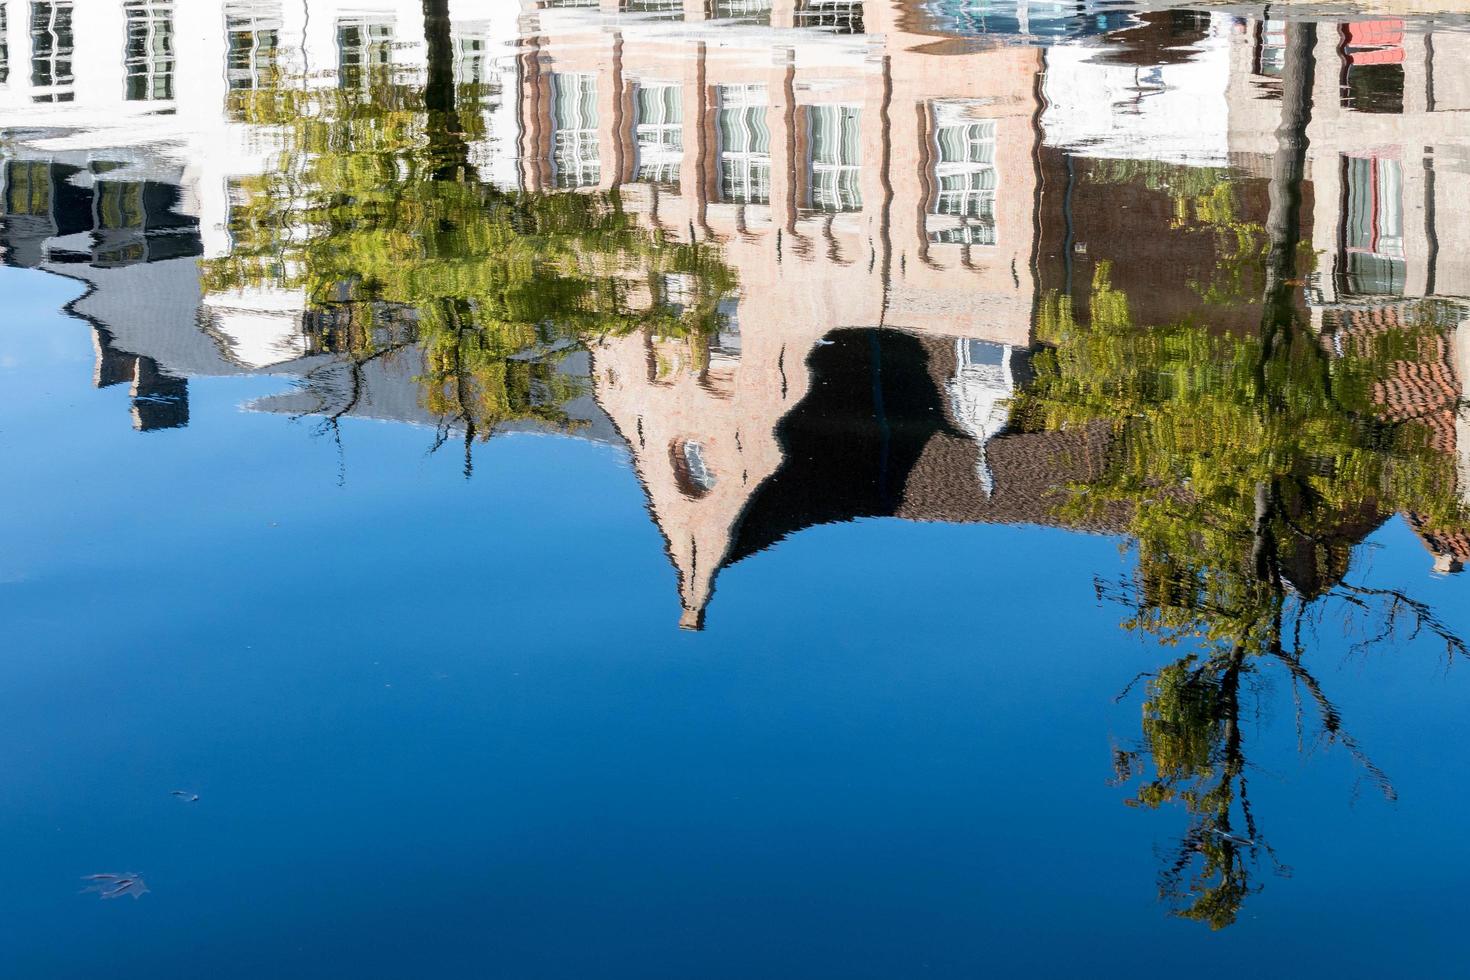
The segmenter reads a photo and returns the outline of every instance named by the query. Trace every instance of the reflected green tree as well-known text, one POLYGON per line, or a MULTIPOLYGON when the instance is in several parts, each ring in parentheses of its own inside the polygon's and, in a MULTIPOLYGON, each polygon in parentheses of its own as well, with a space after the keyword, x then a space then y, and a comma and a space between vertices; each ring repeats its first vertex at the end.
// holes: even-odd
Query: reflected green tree
POLYGON ((1313 707, 1323 738, 1345 747, 1384 796, 1394 798, 1393 786, 1345 728, 1342 717, 1308 667, 1308 643, 1322 617, 1341 614, 1370 644, 1398 637, 1434 636, 1454 658, 1467 647, 1428 607, 1407 595, 1349 581, 1351 548, 1388 513, 1407 511, 1438 527, 1463 527, 1454 459, 1433 446, 1425 426, 1389 419, 1374 390, 1399 362, 1415 359, 1441 325, 1433 303, 1421 303, 1417 319, 1337 354, 1312 328, 1301 303, 1302 259, 1300 215, 1312 87, 1314 26, 1295 22, 1289 25, 1278 146, 1271 164, 1268 214, 1243 234, 1234 258, 1255 263, 1251 271, 1223 262, 1229 290, 1260 283, 1260 329, 1243 334, 1213 327, 1207 303, 1194 319, 1172 324, 1140 324, 1103 262, 1095 269, 1088 324, 1079 323, 1067 298, 1052 296, 1043 304, 1038 328, 1048 347, 1034 358, 1035 380, 1014 406, 1016 423, 1035 428, 1106 426, 1112 433, 1112 454, 1103 478, 1076 489, 1066 506, 1084 512, 1125 504, 1139 560, 1132 578, 1099 585, 1100 594, 1129 606, 1128 626, 1183 654, 1145 680, 1141 745, 1116 756, 1119 780, 1135 784, 1134 806, 1181 805, 1189 826, 1161 875, 1161 891, 1180 915, 1221 928, 1233 924, 1263 862, 1282 872, 1251 807, 1241 705, 1254 678, 1271 665, 1284 669, 1300 704, 1313 707))
POLYGON ((509 422, 532 420, 565 427, 564 405, 582 386, 556 367, 565 354, 587 338, 648 328, 665 336, 714 334, 721 324, 720 302, 734 291, 734 276, 710 245, 678 243, 643 227, 616 191, 533 195, 489 186, 476 171, 474 146, 485 138, 484 86, 456 82, 454 45, 446 0, 423 0, 427 71, 408 75, 385 66, 331 88, 290 78, 235 107, 236 113, 269 130, 282 149, 277 167, 240 185, 231 221, 233 252, 206 265, 204 288, 214 293, 265 286, 301 291, 334 351, 349 358, 354 372, 348 404, 324 413, 329 425, 352 410, 361 394, 361 367, 414 344, 424 352, 423 404, 442 419, 436 449, 454 428, 464 433, 466 475, 472 468, 472 446, 509 422), (680 282, 680 303, 662 302, 672 278, 680 282))

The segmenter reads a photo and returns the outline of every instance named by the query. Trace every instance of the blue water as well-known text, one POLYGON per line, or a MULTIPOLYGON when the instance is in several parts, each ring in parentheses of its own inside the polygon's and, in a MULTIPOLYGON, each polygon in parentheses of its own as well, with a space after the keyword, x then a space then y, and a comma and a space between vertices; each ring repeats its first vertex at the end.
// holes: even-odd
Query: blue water
MULTIPOLYGON (((129 430, 126 386, 94 391, 88 326, 61 310, 78 287, 40 272, 0 269, 0 447, 6 503, 0 514, 0 827, 6 883, 0 906, 0 974, 8 977, 275 976, 737 977, 1058 976, 1451 976, 1462 972, 1460 896, 1470 868, 1463 827, 1470 672, 1427 641, 1358 656, 1327 622, 1312 661, 1358 741, 1395 783, 1398 802, 1383 801, 1340 746, 1297 745, 1289 683, 1276 674, 1247 699, 1253 804, 1291 878, 1268 873, 1231 930, 1173 919, 1157 898, 1158 857, 1183 830, 1178 811, 1133 809, 1110 780, 1112 746, 1138 740, 1138 699, 1113 700, 1132 677, 1169 657, 1119 626, 1121 610, 1094 597, 1093 578, 1128 572, 1133 557, 1118 539, 1046 529, 864 521, 809 529, 724 572, 704 633, 679 632, 674 576, 624 451, 575 438, 508 434, 480 447, 473 481, 418 428, 345 419, 342 453, 308 424, 237 408, 284 385, 270 378, 194 380, 189 428, 139 434, 129 430), (151 892, 137 901, 78 894, 83 874, 142 872, 151 892)), ((1465 581, 1428 575, 1428 554, 1397 519, 1370 536, 1357 557, 1370 582, 1409 585, 1461 632, 1470 632, 1465 581)))

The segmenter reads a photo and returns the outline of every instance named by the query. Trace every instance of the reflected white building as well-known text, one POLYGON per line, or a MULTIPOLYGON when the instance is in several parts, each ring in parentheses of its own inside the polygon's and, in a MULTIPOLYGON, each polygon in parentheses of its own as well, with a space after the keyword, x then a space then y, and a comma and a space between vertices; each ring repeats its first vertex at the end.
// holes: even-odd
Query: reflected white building
MULTIPOLYGON (((601 406, 629 444, 679 574, 686 621, 697 623, 754 491, 784 464, 776 427, 812 389, 811 361, 835 327, 901 332, 921 340, 948 426, 916 462, 903 514, 956 520, 1040 518, 1030 437, 1003 432, 1043 291, 1041 250, 1056 239, 1066 266, 1087 244, 1072 240, 1071 155, 1209 166, 1257 165, 1273 148, 1284 27, 1212 14, 1133 14, 1016 0, 457 0, 450 5, 457 80, 483 85, 484 138, 471 147, 473 163, 495 184, 529 190, 618 188, 626 207, 673 241, 717 241, 745 290, 727 333, 699 352, 680 339, 637 335, 600 340, 588 354, 601 406)), ((99 383, 130 383, 142 426, 177 424, 182 375, 315 370, 304 295, 257 288, 201 297, 197 258, 229 255, 231 216, 245 179, 276 171, 279 134, 255 122, 254 99, 287 76, 307 86, 363 86, 377 73, 420 72, 426 65, 420 0, 0 0, 0 130, 6 133, 4 260, 82 278, 97 288, 76 308, 99 323, 99 383)), ((1465 83, 1433 63, 1465 65, 1464 34, 1436 42, 1384 22, 1323 27, 1318 84, 1311 156, 1314 244, 1332 267, 1313 295, 1319 310, 1419 297, 1465 297, 1467 222, 1451 219, 1465 186, 1465 83)), ((1185 293, 1162 238, 1118 260, 1159 265, 1175 294, 1185 293)), ((678 307, 688 286, 671 275, 632 297, 678 307)), ((1462 413, 1448 425, 1470 478, 1470 422, 1462 413)), ((1069 433, 1075 451, 1094 459, 1088 433, 1069 433)), ((1463 325, 1452 377, 1466 380, 1463 325)))
MULTIPOLYGON (((96 281, 99 263, 118 270, 107 276, 109 290, 157 291, 164 279, 197 278, 196 258, 229 255, 232 187, 275 167, 278 143, 269 129, 250 123, 250 95, 292 77, 319 86, 360 84, 371 71, 418 71, 424 66, 423 13, 420 0, 0 0, 0 130, 11 145, 0 179, 9 221, 5 259, 96 281), (175 275, 153 266, 170 260, 189 267, 175 275)), ((253 288, 210 298, 173 327, 181 336, 203 329, 213 337, 219 357, 189 355, 167 366, 184 375, 272 368, 305 356, 302 294, 253 288)), ((464 2, 451 5, 459 78, 508 97, 486 99, 489 138, 471 148, 482 171, 501 184, 516 184, 515 149, 514 130, 517 4, 464 2)), ((154 328, 113 321, 114 339, 154 328)))
POLYGON ((1152 63, 1138 63, 1119 56, 1115 43, 1108 38, 1073 41, 1046 49, 1045 107, 1042 122, 1048 144, 1091 157, 1156 161, 1193 166, 1225 166, 1229 162, 1230 144, 1229 105, 1231 17, 1221 14, 1200 14, 1199 37, 1183 39, 1178 46, 1157 52, 1152 63))

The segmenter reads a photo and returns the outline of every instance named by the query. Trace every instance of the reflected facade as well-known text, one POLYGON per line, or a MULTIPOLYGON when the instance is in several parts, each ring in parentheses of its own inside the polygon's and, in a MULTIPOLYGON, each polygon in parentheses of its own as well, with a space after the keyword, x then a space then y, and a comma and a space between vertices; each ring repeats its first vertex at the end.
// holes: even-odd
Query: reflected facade
POLYGON ((1432 18, 1275 19, 1225 12, 977 0, 709 0, 480 3, 117 0, 77 12, 70 3, 0 1, 0 256, 6 264, 73 278, 87 290, 70 308, 93 331, 96 387, 128 384, 134 427, 145 432, 188 428, 190 384, 206 377, 271 374, 287 389, 246 407, 314 421, 341 444, 344 418, 370 418, 424 426, 431 453, 461 440, 468 478, 477 440, 528 430, 605 442, 625 450, 672 564, 679 627, 698 632, 717 621, 720 574, 813 527, 874 519, 1041 527, 1125 541, 1135 565, 1096 593, 1126 609, 1125 626, 1183 654, 1144 681, 1142 742, 1115 752, 1116 774, 1142 808, 1175 803, 1190 814, 1178 857, 1161 874, 1161 889, 1183 916, 1227 927, 1275 857, 1246 797, 1247 754, 1239 726, 1246 675, 1272 668, 1319 709, 1321 727, 1389 798, 1393 793, 1309 668, 1302 627, 1337 609, 1368 634, 1430 636, 1458 659, 1467 647, 1438 614, 1406 592, 1370 588, 1357 577, 1363 541, 1398 520, 1425 546, 1424 572, 1458 573, 1470 556, 1470 220, 1461 204, 1470 190, 1470 32, 1432 18))
MULTIPOLYGON (((470 147, 479 178, 513 192, 607 191, 660 238, 715 245, 739 282, 712 337, 664 337, 645 331, 588 342, 581 417, 627 442, 678 570, 685 625, 701 623, 720 567, 743 553, 736 543, 753 501, 790 453, 780 433, 810 392, 817 355, 844 329, 901 331, 918 339, 946 437, 969 442, 966 482, 917 470, 889 474, 898 492, 935 501, 934 517, 981 511, 1007 488, 993 461, 1014 428, 1007 409, 1028 361, 1049 296, 1088 318, 1100 271, 1146 324, 1190 317, 1228 260, 1219 215, 1205 215, 1177 189, 1195 182, 1227 197, 1234 229, 1266 219, 1289 23, 1192 12, 1075 14, 1033 4, 851 2, 603 4, 599 3, 450 4, 456 86, 473 87, 479 134, 470 147), (1185 104, 1198 105, 1182 141, 1176 123, 1185 104), (1022 44, 954 44, 991 35, 1022 44)), ((85 279, 95 288, 77 307, 95 323, 99 385, 121 376, 117 363, 149 364, 135 376, 171 379, 167 404, 185 406, 188 376, 265 371, 317 381, 332 374, 332 315, 292 288, 197 289, 197 259, 231 253, 248 177, 275 165, 273 129, 257 108, 275 92, 327 84, 367 91, 424 69, 419 5, 385 2, 338 13, 331 3, 126 1, 80 21, 69 3, 6 3, 5 60, 32 66, 0 90, 15 148, 5 163, 4 260, 85 279), (28 133, 39 113, 62 135, 28 133)), ((1315 261, 1300 292, 1314 329, 1335 351, 1416 319, 1430 302, 1443 336, 1380 385, 1384 412, 1431 426, 1435 445, 1470 475, 1470 434, 1462 411, 1467 357, 1462 298, 1470 294, 1470 229, 1451 205, 1465 190, 1462 100, 1453 70, 1467 37, 1399 20, 1338 21, 1318 29, 1301 224, 1315 261)), ((413 392, 417 354, 377 382, 404 390, 368 399, 421 421, 434 415, 413 392)), ((1259 318, 1259 298, 1244 293, 1210 311, 1219 323, 1244 328, 1259 318)), ((1440 569, 1470 560, 1443 535, 1428 538, 1440 569)), ((673 274, 643 301, 678 304, 683 283, 673 274)), ((137 380, 138 404, 153 404, 155 381, 137 380)))

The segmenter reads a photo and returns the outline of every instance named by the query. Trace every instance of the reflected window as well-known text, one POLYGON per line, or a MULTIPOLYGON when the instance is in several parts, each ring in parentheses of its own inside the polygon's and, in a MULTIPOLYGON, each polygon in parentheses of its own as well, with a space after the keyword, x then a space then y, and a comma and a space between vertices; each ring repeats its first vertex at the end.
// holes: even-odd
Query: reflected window
POLYGON ((766 120, 768 104, 767 90, 764 85, 729 85, 719 87, 718 137, 721 174, 721 200, 729 203, 752 204, 768 204, 770 200, 770 134, 766 120))
POLYGON ((140 229, 144 228, 145 218, 143 194, 144 186, 142 182, 134 181, 99 180, 96 185, 97 228, 105 230, 119 230, 140 229))
POLYGON ((823 29, 840 34, 852 35, 864 33, 863 0, 799 0, 794 16, 794 26, 823 29))
POLYGON ((718 303, 719 328, 710 349, 712 363, 723 361, 737 361, 741 357, 742 345, 739 317, 739 297, 727 297, 718 303))
POLYGON ((1253 55, 1253 74, 1273 78, 1282 78, 1285 66, 1286 34, 1286 24, 1284 20, 1267 19, 1257 26, 1253 55))
POLYGON ((701 442, 686 439, 671 446, 671 461, 679 489, 685 496, 697 498, 707 495, 717 484, 717 479, 706 458, 706 448, 701 442))
POLYGON ((34 88, 45 90, 34 95, 33 100, 37 102, 57 102, 72 101, 75 96, 71 88, 74 82, 73 65, 74 41, 72 25, 73 19, 73 4, 69 2, 48 2, 37 0, 31 4, 30 36, 31 42, 31 83, 34 88))
POLYGON ((975 441, 977 447, 976 476, 986 495, 990 496, 994 490, 994 476, 990 468, 986 450, 988 442, 1005 430, 1009 420, 1009 406, 1016 387, 1012 366, 1013 349, 1009 346, 985 341, 960 339, 955 342, 956 369, 946 386, 953 421, 975 441))
POLYGON ((664 20, 683 20, 683 0, 621 0, 620 11, 624 13, 637 13, 653 15, 653 19, 664 20))
POLYGON ((13 160, 6 165, 5 200, 5 214, 12 216, 49 216, 52 208, 52 185, 50 164, 42 161, 13 160))
POLYGON ((976 119, 971 114, 973 105, 963 102, 937 102, 932 106, 934 169, 934 193, 926 226, 930 242, 975 245, 996 245, 995 199, 998 179, 995 165, 996 123, 994 119, 976 119))
POLYGON ((487 84, 489 76, 489 42, 484 34, 458 34, 455 38, 455 55, 454 78, 457 86, 471 86, 482 88, 487 84))
POLYGON ((641 83, 635 87, 635 136, 637 152, 637 177, 639 181, 675 186, 679 180, 680 165, 683 155, 682 90, 677 84, 641 83))
POLYGON ((696 293, 694 276, 686 273, 668 273, 662 275, 659 280, 660 306, 675 316, 680 316, 694 301, 696 293))
POLYGON ((493 48, 488 25, 481 23, 460 26, 453 38, 455 56, 454 65, 454 79, 458 98, 465 104, 477 104, 488 107, 495 103, 500 92, 499 82, 494 77, 493 48))
POLYGON ((388 21, 343 21, 338 23, 337 32, 339 87, 360 90, 386 78, 392 62, 393 27, 388 21))
POLYGON ((772 7, 771 0, 715 0, 712 11, 714 19, 728 20, 747 25, 770 26, 772 18, 772 7))
POLYGON ((972 37, 1017 35, 1024 37, 1055 39, 1094 37, 1138 25, 1138 15, 1130 5, 1092 2, 1061 2, 1057 0, 927 0, 917 5, 929 29, 939 33, 972 37))
POLYGON ((230 91, 253 91, 274 86, 279 65, 281 20, 279 4, 244 4, 230 4, 226 9, 227 49, 226 76, 230 91))
POLYGON ((860 211, 862 207, 861 186, 861 142, 860 111, 859 107, 839 105, 813 105, 806 109, 808 145, 809 206, 819 211, 840 213, 860 211))
POLYGON ((165 101, 174 99, 174 68, 175 64, 173 6, 172 0, 130 0, 124 7, 126 19, 125 65, 126 69, 125 98, 130 101, 165 101))
POLYGON ((1402 173, 1400 161, 1374 156, 1354 157, 1343 157, 1343 181, 1345 201, 1341 239, 1342 254, 1339 269, 1342 292, 1360 295, 1400 295, 1404 288, 1406 268, 1403 234, 1402 173))
POLYGON ((1360 112, 1380 114, 1402 114, 1404 102, 1404 77, 1403 22, 1397 19, 1353 22, 1343 26, 1341 39, 1343 64, 1341 87, 1341 99, 1344 107, 1360 112))
POLYGON ((589 73, 552 73, 551 80, 553 103, 553 141, 552 158, 555 186, 564 188, 595 187, 601 178, 596 76, 589 73))

